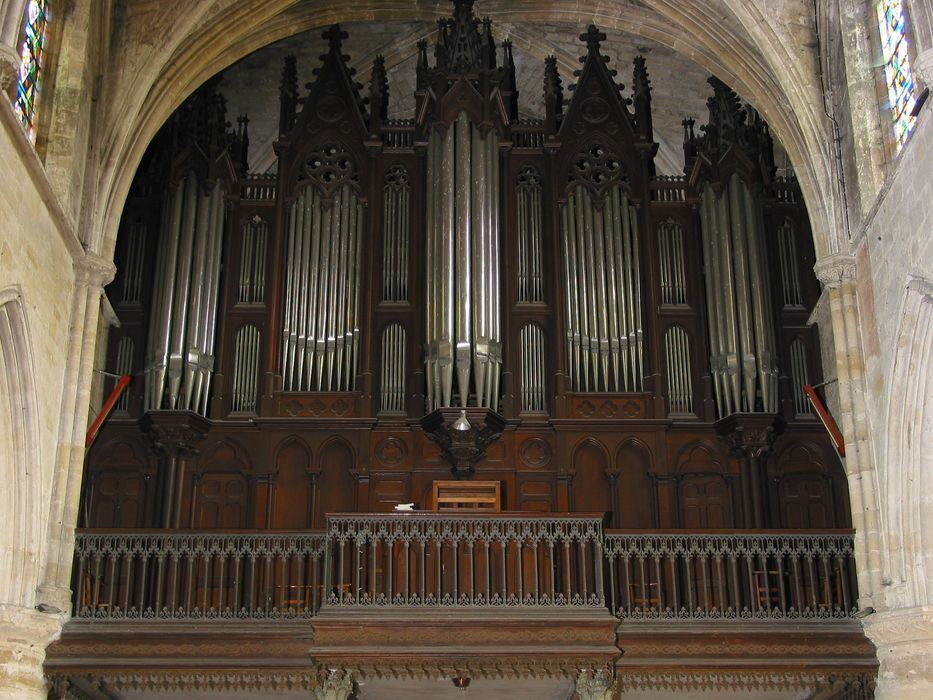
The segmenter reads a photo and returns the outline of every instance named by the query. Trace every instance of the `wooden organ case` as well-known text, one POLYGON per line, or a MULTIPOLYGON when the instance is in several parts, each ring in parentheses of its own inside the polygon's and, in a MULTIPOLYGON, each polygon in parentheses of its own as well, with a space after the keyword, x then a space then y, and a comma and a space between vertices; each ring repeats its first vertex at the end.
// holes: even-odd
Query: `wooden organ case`
POLYGON ((581 38, 587 50, 566 101, 554 58, 545 63, 543 120, 521 119, 510 44, 495 45, 488 22, 475 19, 470 2, 456 2, 453 17, 441 23, 431 62, 426 44, 418 46, 416 108, 412 119, 387 120, 388 82, 381 57, 376 59, 368 89, 354 83, 339 26, 324 32, 329 48, 307 93, 300 99, 294 58, 287 59, 282 73, 277 176, 248 173, 246 119, 230 131, 216 80, 201 87, 166 125, 143 162, 126 203, 117 250, 118 276, 106 291, 122 323, 110 333, 107 369, 136 377, 87 457, 82 524, 90 527, 245 528, 321 528, 327 512, 387 511, 400 502, 428 503, 433 481, 452 478, 450 467, 418 421, 428 412, 449 407, 502 414, 504 429, 475 466, 476 479, 500 482, 504 510, 605 512, 615 528, 821 528, 849 526, 847 490, 840 462, 803 396, 802 385, 821 381, 818 339, 806 322, 818 294, 808 216, 794 180, 776 178, 768 127, 714 77, 706 127, 684 120, 685 176, 655 175, 650 83, 644 58, 635 58, 630 98, 600 52, 601 33, 593 26, 581 38))

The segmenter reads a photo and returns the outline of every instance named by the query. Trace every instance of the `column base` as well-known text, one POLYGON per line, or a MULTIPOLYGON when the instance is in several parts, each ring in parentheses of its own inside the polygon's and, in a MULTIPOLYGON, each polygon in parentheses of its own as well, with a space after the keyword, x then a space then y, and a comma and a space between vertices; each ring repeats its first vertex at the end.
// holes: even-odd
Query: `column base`
POLYGON ((880 665, 875 697, 879 700, 923 700, 933 697, 933 606, 896 609, 871 615, 863 620, 864 631, 876 647, 880 665))
POLYGON ((46 700, 47 694, 43 670, 46 648, 59 635, 65 616, 42 613, 32 609, 14 606, 0 606, 0 700, 46 700))

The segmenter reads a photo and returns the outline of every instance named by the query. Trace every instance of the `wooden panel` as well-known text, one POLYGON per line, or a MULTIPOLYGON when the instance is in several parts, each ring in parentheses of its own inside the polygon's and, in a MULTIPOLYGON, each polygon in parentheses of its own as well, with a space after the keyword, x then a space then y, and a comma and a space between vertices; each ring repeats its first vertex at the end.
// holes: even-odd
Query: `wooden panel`
POLYGON ((93 480, 92 502, 94 506, 90 526, 102 528, 135 528, 142 527, 146 495, 146 481, 138 471, 107 470, 96 474, 93 480))
POLYGON ((554 485, 550 480, 530 479, 524 479, 518 483, 517 506, 518 510, 536 512, 550 512, 554 510, 554 485))
POLYGON ((305 528, 311 526, 312 514, 312 485, 310 472, 311 462, 310 450, 301 442, 293 440, 280 449, 276 461, 276 474, 273 484, 271 527, 284 529, 305 528))
POLYGON ((610 513, 613 509, 609 493, 609 484, 606 474, 608 467, 608 459, 605 451, 600 444, 593 442, 587 442, 577 449, 574 455, 573 466, 575 473, 572 484, 572 506, 574 511, 610 513))
POLYGON ((376 512, 386 512, 393 511, 396 504, 412 502, 409 493, 410 481, 407 475, 393 475, 389 476, 383 475, 373 478, 370 491, 370 510, 376 512))
POLYGON ((315 497, 316 503, 313 524, 314 528, 323 528, 325 514, 331 512, 352 512, 356 509, 355 480, 351 472, 354 467, 354 459, 352 451, 346 443, 340 440, 334 440, 327 444, 321 453, 320 470, 315 497))
POLYGON ((680 489, 681 527, 691 529, 722 528, 733 528, 731 489, 722 477, 716 476, 688 475, 683 478, 680 489))
POLYGON ((825 477, 815 474, 792 474, 783 478, 780 483, 780 495, 782 522, 783 527, 798 529, 812 528, 817 529, 833 527, 832 500, 829 485, 825 477))
POLYGON ((210 529, 236 529, 245 527, 247 500, 246 480, 240 474, 205 474, 197 483, 194 496, 195 508, 195 527, 210 529))

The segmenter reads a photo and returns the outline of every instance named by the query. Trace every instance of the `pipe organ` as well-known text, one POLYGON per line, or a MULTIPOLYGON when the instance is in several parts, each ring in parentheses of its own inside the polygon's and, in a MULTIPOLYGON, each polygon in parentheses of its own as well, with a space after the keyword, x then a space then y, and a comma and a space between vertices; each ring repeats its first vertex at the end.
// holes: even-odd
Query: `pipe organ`
POLYGON ((145 158, 129 195, 117 247, 118 277, 107 290, 122 324, 110 334, 107 369, 138 375, 88 456, 84 511, 91 526, 262 527, 321 524, 325 512, 390 510, 399 501, 426 505, 433 481, 450 477, 450 467, 420 421, 427 413, 483 435, 485 456, 472 465, 479 479, 500 481, 506 510, 604 511, 614 527, 680 527, 696 521, 711 527, 827 527, 847 525, 845 474, 819 422, 809 413, 801 386, 820 381, 819 343, 807 319, 818 295, 807 214, 793 179, 776 177, 768 128, 729 88, 713 77, 707 124, 697 136, 692 118, 684 120, 684 175, 657 175, 647 62, 636 57, 629 100, 600 48, 605 36, 593 26, 582 34, 582 66, 566 99, 555 59, 545 61, 543 114, 531 119, 521 112, 512 46, 494 42, 490 22, 475 18, 470 0, 456 0, 452 17, 440 22, 433 51, 422 41, 416 55, 415 110, 406 118, 388 118, 390 83, 381 57, 375 61, 368 89, 354 81, 339 26, 324 32, 328 47, 305 94, 299 93, 295 58, 283 64, 274 175, 249 173, 247 119, 229 128, 217 79, 202 86, 160 133, 145 158), (122 499, 134 504, 117 510, 107 505, 122 499))
POLYGON ((499 201, 498 136, 493 128, 483 133, 462 110, 444 132, 436 129, 429 134, 427 152, 426 212, 425 364, 427 403, 429 410, 454 404, 454 388, 458 398, 455 405, 467 407, 471 381, 476 405, 498 409, 501 358, 500 318, 499 201))

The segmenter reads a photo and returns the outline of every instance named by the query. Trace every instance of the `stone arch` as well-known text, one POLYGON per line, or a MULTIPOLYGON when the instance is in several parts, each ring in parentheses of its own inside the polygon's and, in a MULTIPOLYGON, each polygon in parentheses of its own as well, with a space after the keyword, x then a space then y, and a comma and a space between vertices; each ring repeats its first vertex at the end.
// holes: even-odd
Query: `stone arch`
POLYGON ((908 283, 900 315, 900 326, 897 334, 896 351, 889 379, 885 459, 879 462, 879 472, 887 522, 888 576, 903 589, 893 594, 907 597, 900 605, 929 605, 933 597, 933 458, 930 447, 933 442, 933 282, 915 278, 908 283))
POLYGON ((4 515, 5 525, 0 536, 0 569, 4 574, 0 579, 0 603, 31 608, 35 599, 34 591, 39 575, 39 555, 42 545, 42 477, 35 373, 30 334, 21 291, 16 286, 0 290, 0 443, 5 447, 0 452, 0 510, 4 515))
MULTIPOLYGON (((821 256, 839 249, 835 225, 837 193, 830 188, 819 188, 819 183, 832 181, 831 155, 825 147, 827 127, 820 102, 812 94, 813 75, 804 74, 810 68, 791 53, 787 42, 754 4, 719 0, 666 0, 646 9, 618 0, 601 4, 596 13, 569 8, 558 0, 517 0, 505 9, 487 8, 492 20, 519 25, 534 21, 597 22, 604 30, 621 30, 652 39, 679 52, 729 83, 738 93, 755 105, 787 148, 796 169, 817 236, 816 249, 821 256)), ((171 26, 170 38, 159 52, 125 73, 134 75, 118 108, 112 106, 112 122, 102 121, 100 151, 111 154, 103 171, 99 198, 102 219, 94 229, 98 238, 89 242, 92 249, 111 255, 121 212, 133 174, 149 142, 174 109, 205 79, 256 49, 288 36, 334 22, 401 20, 434 22, 438 12, 434 7, 403 2, 348 2, 338 7, 320 4, 299 15, 286 11, 295 0, 271 0, 259 8, 239 0, 223 13, 210 13, 199 7, 188 8, 176 18, 171 7, 161 13, 151 11, 153 24, 171 26)), ((127 23, 139 33, 142 23, 133 24, 132 10, 127 23)), ((127 40, 131 40, 134 32, 127 30, 127 40)))

